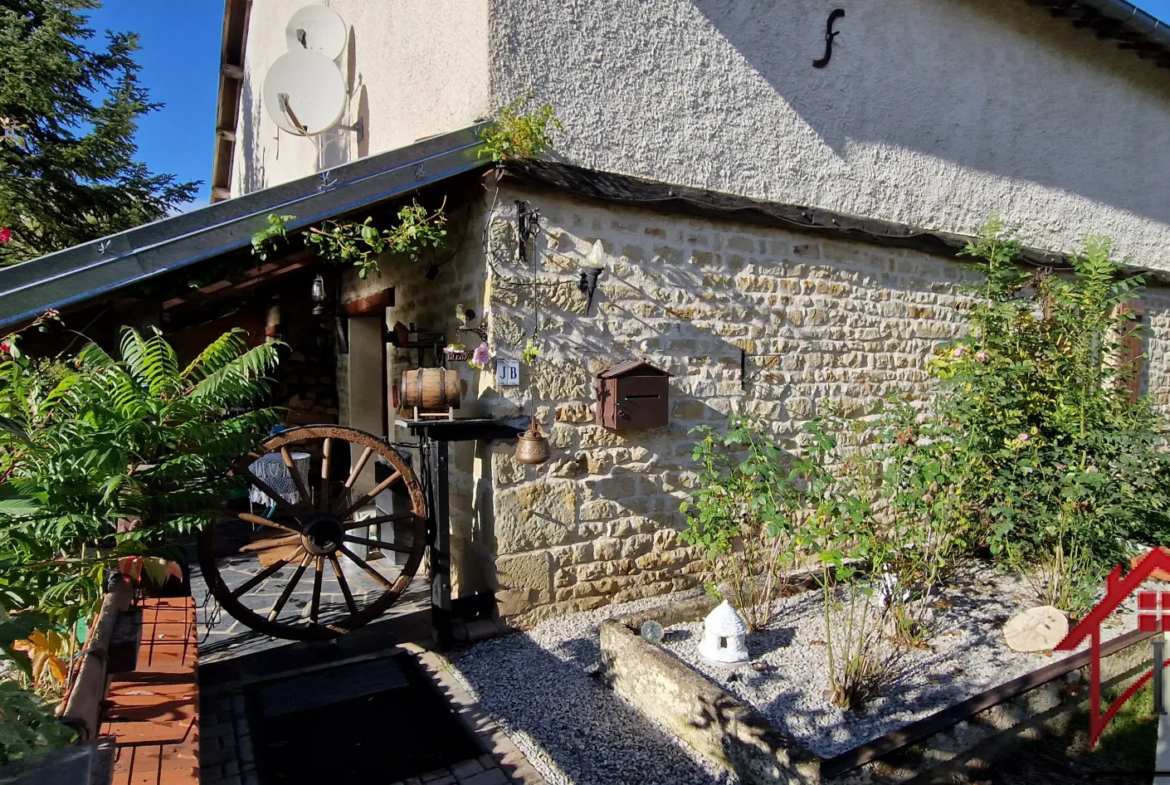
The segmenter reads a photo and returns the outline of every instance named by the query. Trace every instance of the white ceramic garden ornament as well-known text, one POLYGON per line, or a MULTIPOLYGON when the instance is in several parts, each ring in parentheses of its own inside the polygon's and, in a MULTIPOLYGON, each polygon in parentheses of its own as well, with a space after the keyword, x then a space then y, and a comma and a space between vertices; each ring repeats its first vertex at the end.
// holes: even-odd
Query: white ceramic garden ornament
POLYGON ((741 615, 725 600, 706 617, 704 624, 704 636, 698 647, 700 655, 710 661, 721 664, 745 664, 749 659, 746 643, 747 627, 741 615))

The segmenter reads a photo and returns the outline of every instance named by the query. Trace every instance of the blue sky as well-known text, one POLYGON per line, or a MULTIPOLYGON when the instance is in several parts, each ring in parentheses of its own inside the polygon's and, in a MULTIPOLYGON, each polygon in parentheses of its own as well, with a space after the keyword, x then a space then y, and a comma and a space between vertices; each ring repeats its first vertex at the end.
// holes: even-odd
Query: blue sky
POLYGON ((224 0, 104 0, 103 7, 91 14, 91 26, 100 38, 106 29, 139 33, 141 50, 137 55, 142 83, 149 89, 153 101, 164 103, 164 108, 140 120, 138 136, 139 156, 155 172, 177 174, 181 180, 203 180, 200 192, 192 207, 208 203, 213 148, 224 0))
MULTIPOLYGON (((106 29, 139 32, 141 49, 138 57, 142 67, 141 77, 155 101, 167 104, 164 109, 142 120, 138 137, 140 156, 154 171, 174 173, 184 180, 204 180, 195 207, 209 200, 209 190, 222 29, 223 0, 104 0, 104 7, 93 13, 92 25, 99 34, 106 29)), ((1165 21, 1170 21, 1170 0, 1137 0, 1136 5, 1165 21)))

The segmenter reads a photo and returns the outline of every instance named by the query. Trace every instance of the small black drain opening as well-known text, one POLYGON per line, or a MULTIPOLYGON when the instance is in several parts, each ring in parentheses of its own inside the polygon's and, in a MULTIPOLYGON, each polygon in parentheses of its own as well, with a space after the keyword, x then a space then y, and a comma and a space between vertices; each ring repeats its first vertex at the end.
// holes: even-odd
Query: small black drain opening
MULTIPOLYGON (((321 705, 321 678, 328 678, 328 670, 282 682, 285 695, 297 693, 298 682, 303 682, 309 706, 292 712, 282 698, 276 716, 265 716, 264 704, 273 709, 272 686, 253 690, 248 701, 253 710, 251 722, 262 783, 271 785, 319 785, 323 783, 394 782, 477 757, 483 751, 452 712, 448 704, 410 655, 402 655, 391 658, 403 678, 395 686, 375 693, 321 705), (260 689, 269 690, 263 698, 260 689)), ((369 673, 374 682, 385 676, 385 665, 369 673)), ((359 672, 344 673, 345 681, 361 677, 359 672)), ((342 689, 341 694, 354 694, 352 689, 342 689)))

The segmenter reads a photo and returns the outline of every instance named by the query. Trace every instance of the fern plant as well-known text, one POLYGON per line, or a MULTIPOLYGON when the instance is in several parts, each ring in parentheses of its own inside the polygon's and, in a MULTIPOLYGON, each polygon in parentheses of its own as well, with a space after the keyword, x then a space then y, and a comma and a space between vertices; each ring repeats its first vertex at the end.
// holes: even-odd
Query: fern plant
POLYGON ((272 408, 252 408, 266 399, 270 387, 267 375, 278 362, 276 344, 247 348, 240 330, 229 332, 210 344, 185 368, 161 333, 148 336, 124 329, 117 358, 91 343, 72 362, 72 371, 55 380, 42 365, 14 351, 0 362, 0 601, 13 610, 39 609, 57 623, 68 625, 92 612, 101 595, 104 579, 119 558, 139 555, 174 556, 166 544, 169 535, 188 532, 210 519, 213 510, 233 486, 225 471, 279 420, 272 408))

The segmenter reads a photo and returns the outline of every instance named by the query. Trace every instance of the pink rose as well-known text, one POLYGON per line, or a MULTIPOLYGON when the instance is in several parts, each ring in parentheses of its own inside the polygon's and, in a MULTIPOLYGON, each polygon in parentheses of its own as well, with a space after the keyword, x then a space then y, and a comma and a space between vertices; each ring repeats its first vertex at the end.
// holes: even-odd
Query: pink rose
POLYGON ((0 353, 6 354, 10 352, 10 345, 6 342, 0 342, 0 353))
POLYGON ((980 351, 976 353, 975 358, 979 363, 986 363, 987 359, 987 353, 984 351, 980 351))
POLYGON ((1025 433, 1020 433, 1017 437, 1018 440, 1022 442, 1027 442, 1030 438, 1029 434, 1025 433))
POLYGON ((953 356, 956 360, 963 356, 965 349, 966 348, 961 345, 956 347, 953 351, 953 356))
POLYGON ((11 232, 8 228, 4 227, 0 229, 0 243, 8 243, 11 239, 11 232))

